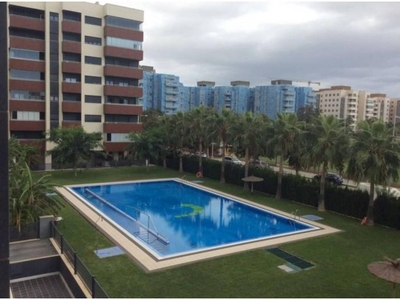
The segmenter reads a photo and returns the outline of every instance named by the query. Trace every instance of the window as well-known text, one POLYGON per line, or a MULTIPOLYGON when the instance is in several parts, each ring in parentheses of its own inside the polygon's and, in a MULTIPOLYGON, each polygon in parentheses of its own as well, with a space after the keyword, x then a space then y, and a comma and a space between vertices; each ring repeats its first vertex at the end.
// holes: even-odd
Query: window
POLYGON ((136 115, 118 115, 106 114, 105 117, 105 122, 118 123, 138 123, 138 116, 136 115))
POLYGON ((12 69, 11 71, 10 69, 10 77, 14 79, 18 79, 33 80, 37 81, 42 80, 44 80, 45 76, 44 73, 39 72, 35 71, 17 70, 12 69))
POLYGON ((88 44, 101 46, 102 44, 102 39, 100 38, 89 36, 85 36, 85 43, 88 44))
POLYGON ((142 31, 142 23, 138 21, 134 20, 127 19, 113 16, 106 16, 105 19, 106 24, 111 26, 120 27, 142 31))
POLYGON ((81 15, 80 13, 64 10, 63 13, 63 19, 67 20, 80 22, 81 20, 81 15))
POLYGON ((108 76, 105 78, 106 84, 107 85, 111 85, 128 86, 138 86, 138 80, 136 79, 123 78, 117 77, 108 76))
POLYGON ((35 92, 16 90, 11 90, 11 99, 16 100, 20 100, 18 99, 25 100, 45 100, 45 92, 35 92))
POLYGON ((101 96, 85 95, 85 103, 102 103, 102 100, 101 96))
POLYGON ((15 137, 17 139, 43 139, 43 133, 40 131, 12 131, 11 130, 10 135, 15 137))
POLYGON ((64 52, 63 55, 63 61, 70 62, 79 62, 80 64, 81 60, 81 55, 76 53, 72 53, 64 52))
POLYGON ((10 28, 9 31, 10 36, 23 37, 23 38, 36 39, 43 40, 45 39, 45 35, 44 31, 39 31, 27 29, 15 28, 10 28))
POLYGON ((101 57, 95 57, 89 56, 85 56, 85 63, 88 64, 101 65, 102 61, 101 57))
POLYGON ((63 113, 63 121, 81 121, 81 114, 79 113, 63 113))
POLYGON ((32 60, 36 60, 36 61, 40 60, 44 60, 45 57, 43 52, 29 50, 21 49, 17 49, 11 48, 10 51, 10 57, 13 58, 23 59, 32 60))
POLYGON ((63 33, 63 40, 66 41, 81 42, 81 35, 76 33, 64 32, 63 33))
POLYGON ((102 19, 100 18, 88 16, 85 16, 85 23, 88 24, 100 26, 102 26, 102 19))
POLYGON ((137 105, 138 103, 138 102, 137 98, 127 97, 109 96, 107 96, 106 104, 107 103, 120 104, 124 104, 137 105))
POLYGON ((72 93, 63 93, 63 101, 69 101, 80 102, 81 100, 81 96, 80 94, 72 93))
POLYGON ((78 83, 81 82, 81 76, 80 74, 68 73, 63 73, 63 80, 66 82, 74 83, 78 83))
POLYGON ((29 121, 35 121, 44 120, 45 118, 45 113, 43 112, 22 111, 12 111, 12 119, 16 120, 29 121))
POLYGON ((102 77, 101 79, 101 77, 91 76, 85 76, 85 83, 92 84, 101 84, 102 77))
POLYGON ((107 133, 106 136, 106 141, 111 142, 128 142, 130 141, 129 136, 129 134, 123 133, 107 133))
POLYGON ((108 65, 113 65, 120 66, 137 68, 139 67, 139 63, 138 61, 129 59, 112 57, 106 57, 105 60, 105 64, 108 65))
POLYGON ((142 48, 142 42, 131 40, 114 37, 109 37, 109 35, 106 39, 106 45, 109 46, 124 48, 130 49, 141 50, 142 48))
POLYGON ((85 115, 85 122, 101 122, 101 115, 85 115))

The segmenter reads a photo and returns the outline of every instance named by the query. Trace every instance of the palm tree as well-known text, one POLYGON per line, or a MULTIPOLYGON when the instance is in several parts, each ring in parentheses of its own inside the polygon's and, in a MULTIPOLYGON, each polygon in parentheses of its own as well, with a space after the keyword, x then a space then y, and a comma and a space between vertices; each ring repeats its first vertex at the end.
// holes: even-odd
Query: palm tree
POLYGON ((272 137, 267 145, 274 148, 275 154, 279 155, 279 163, 278 182, 276 196, 277 199, 281 199, 282 193, 282 185, 283 167, 283 163, 284 159, 290 151, 293 151, 295 146, 299 141, 300 136, 302 132, 301 128, 303 126, 302 122, 298 121, 296 114, 285 113, 281 114, 277 114, 277 119, 273 123, 271 127, 272 131, 272 137))
POLYGON ((189 124, 190 124, 187 115, 180 111, 179 112, 171 117, 171 121, 170 125, 173 136, 174 137, 176 138, 179 149, 179 172, 183 172, 183 158, 182 160, 183 152, 183 148, 185 140, 188 134, 189 124))
POLYGON ((347 173, 355 178, 359 182, 364 179, 368 180, 370 183, 369 200, 366 224, 374 226, 374 201, 375 185, 378 184, 388 185, 389 181, 396 181, 398 178, 398 170, 400 167, 400 145, 392 135, 392 129, 388 129, 380 119, 372 122, 364 121, 358 123, 358 129, 354 134, 351 140, 350 159, 348 164, 347 173))
POLYGON ((41 177, 36 181, 33 180, 31 172, 28 165, 24 162, 18 172, 13 174, 10 177, 10 187, 9 192, 10 206, 10 219, 12 225, 17 227, 18 231, 21 232, 21 226, 34 222, 39 216, 47 214, 57 215, 57 211, 63 206, 58 197, 51 197, 47 195, 50 193, 58 193, 55 189, 57 185, 50 182, 49 181, 50 174, 47 174, 41 177))
POLYGON ((200 106, 188 112, 187 116, 190 121, 190 125, 188 127, 191 133, 190 137, 192 141, 198 144, 199 158, 199 171, 202 175, 203 172, 202 161, 203 144, 208 142, 210 138, 214 133, 212 126, 210 126, 214 117, 216 113, 214 109, 203 106, 200 106))
MULTIPOLYGON (((236 137, 235 139, 237 144, 236 148, 238 145, 245 149, 245 177, 249 176, 248 175, 249 165, 249 161, 250 155, 253 155, 258 152, 261 147, 265 137, 263 134, 268 121, 264 115, 260 114, 255 116, 250 112, 246 112, 245 114, 239 116, 238 121, 235 125, 234 134, 236 137)), ((247 182, 244 182, 244 189, 248 190, 249 188, 247 182)))
POLYGON ((232 136, 233 129, 237 118, 237 115, 233 111, 224 109, 221 113, 216 117, 214 125, 218 131, 220 140, 221 140, 223 147, 223 151, 221 159, 221 172, 220 183, 225 184, 225 166, 226 146, 227 142, 232 136))
POLYGON ((321 174, 319 198, 318 203, 318 211, 325 211, 325 177, 329 167, 335 167, 339 169, 342 168, 343 158, 348 150, 348 138, 347 131, 342 121, 332 115, 326 116, 321 115, 316 120, 315 124, 311 124, 309 128, 307 145, 308 148, 306 152, 305 157, 309 165, 316 166, 322 166, 321 174))

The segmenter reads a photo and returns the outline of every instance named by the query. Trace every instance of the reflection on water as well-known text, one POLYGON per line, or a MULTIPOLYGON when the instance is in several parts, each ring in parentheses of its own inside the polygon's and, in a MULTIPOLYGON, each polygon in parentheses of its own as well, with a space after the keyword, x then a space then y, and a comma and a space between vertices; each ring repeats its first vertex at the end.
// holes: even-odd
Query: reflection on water
POLYGON ((136 219, 146 227, 156 230, 170 242, 168 245, 161 245, 155 241, 151 241, 150 248, 160 256, 172 255, 184 252, 269 237, 314 228, 306 224, 291 220, 264 210, 177 182, 171 181, 119 184, 73 188, 74 191, 132 234, 136 236, 143 235, 143 228, 139 228, 136 219), (109 204, 103 202, 85 191, 86 188, 108 202, 109 204))

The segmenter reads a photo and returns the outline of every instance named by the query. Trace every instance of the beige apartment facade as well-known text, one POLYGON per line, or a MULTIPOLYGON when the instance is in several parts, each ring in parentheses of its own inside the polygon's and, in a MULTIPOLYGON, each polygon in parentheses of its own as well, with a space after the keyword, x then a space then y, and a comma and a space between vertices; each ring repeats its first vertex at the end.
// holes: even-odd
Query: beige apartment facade
POLYGON ((8 94, 10 113, 9 133, 23 143, 38 145, 43 155, 47 168, 51 167, 52 158, 43 154, 54 146, 43 141, 43 132, 58 127, 82 126, 87 132, 102 132, 104 148, 110 158, 117 159, 126 155, 126 147, 129 143, 128 133, 140 131, 142 127, 141 121, 142 109, 139 100, 142 95, 142 89, 138 84, 144 73, 139 67, 139 63, 143 58, 142 44, 143 40, 142 26, 144 15, 143 11, 109 4, 104 5, 80 2, 7 2, 8 28, 0 28, 6 31, 9 51, 3 64, 8 66, 8 94))

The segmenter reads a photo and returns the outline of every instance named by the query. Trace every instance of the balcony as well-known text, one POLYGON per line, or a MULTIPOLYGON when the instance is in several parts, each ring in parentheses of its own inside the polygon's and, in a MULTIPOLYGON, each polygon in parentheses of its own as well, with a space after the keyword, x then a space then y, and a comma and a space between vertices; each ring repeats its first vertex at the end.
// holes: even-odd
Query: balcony
POLYGON ((10 38, 10 47, 12 48, 25 49, 37 51, 45 52, 45 42, 44 40, 34 39, 24 38, 20 37, 12 36, 10 38))
POLYGON ((136 68, 125 67, 121 66, 108 65, 104 66, 104 76, 111 76, 129 78, 138 79, 142 79, 143 77, 143 70, 136 68))
POLYGON ((81 108, 81 104, 80 102, 76 102, 64 101, 62 103, 62 112, 73 113, 81 113, 82 109, 81 108))
POLYGON ((76 33, 80 34, 81 32, 81 22, 72 21, 68 20, 63 20, 62 23, 62 31, 65 32, 69 32, 76 33))
POLYGON ((111 104, 107 103, 103 105, 104 113, 105 114, 110 114, 129 115, 138 115, 138 116, 142 115, 143 111, 142 106, 133 105, 117 104, 111 104))
POLYGON ((45 31, 45 20, 43 19, 32 18, 16 15, 10 15, 9 19, 10 21, 10 27, 13 28, 18 28, 34 30, 39 31, 45 31))
POLYGON ((143 93, 142 92, 142 88, 133 86, 129 86, 109 85, 105 85, 104 88, 104 95, 127 97, 135 97, 137 98, 142 97, 143 93))
POLYGON ((33 71, 45 72, 45 62, 43 61, 26 60, 22 59, 10 59, 9 66, 10 69, 22 70, 33 71))
POLYGON ((138 50, 122 48, 109 46, 105 46, 104 49, 104 56, 120 57, 123 58, 132 59, 140 61, 144 60, 143 59, 143 52, 142 50, 138 50))
POLYGON ((142 129, 142 124, 138 123, 104 123, 103 126, 103 132, 106 133, 121 133, 140 132, 142 129))
POLYGON ((45 131, 46 129, 46 124, 44 120, 36 121, 30 121, 14 120, 10 120, 10 131, 45 131))
POLYGON ((131 143, 127 142, 104 142, 103 144, 105 148, 105 151, 112 152, 121 152, 126 151, 127 146, 131 143))
POLYGON ((10 79, 9 84, 9 89, 12 90, 28 90, 32 92, 44 92, 45 90, 45 82, 43 81, 32 81, 26 80, 10 79))
POLYGON ((21 100, 10 100, 9 103, 9 110, 12 111, 30 111, 41 112, 45 112, 46 108, 45 101, 39 101, 21 100))
POLYGON ((64 41, 62 43, 62 51, 65 52, 77 53, 80 54, 81 52, 81 44, 80 42, 64 41))
POLYGON ((74 127, 81 126, 81 121, 64 121, 62 122, 62 126, 63 128, 74 127))
POLYGON ((62 62, 62 72, 69 73, 81 74, 81 69, 82 67, 81 63, 77 62, 62 62))
POLYGON ((76 83, 66 82, 62 82, 62 92, 71 93, 76 93, 81 94, 81 84, 80 82, 76 83))
POLYGON ((104 28, 104 37, 111 36, 126 39, 133 40, 141 42, 144 40, 144 35, 142 31, 138 31, 136 30, 118 27, 115 27, 106 25, 104 28))
POLYGON ((176 90, 166 90, 165 93, 168 94, 174 95, 178 94, 178 91, 176 90))

